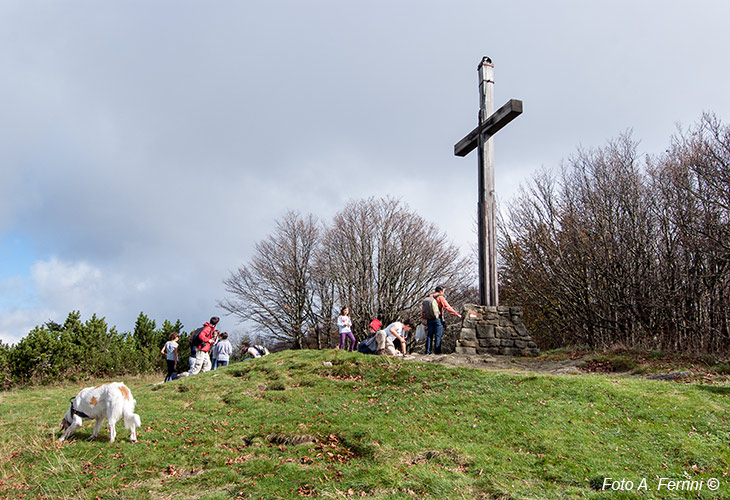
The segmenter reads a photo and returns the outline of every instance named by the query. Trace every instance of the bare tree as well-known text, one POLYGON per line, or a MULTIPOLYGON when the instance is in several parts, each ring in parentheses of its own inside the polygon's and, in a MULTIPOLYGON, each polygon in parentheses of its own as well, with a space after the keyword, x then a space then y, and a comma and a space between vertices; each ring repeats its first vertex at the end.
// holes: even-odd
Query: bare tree
POLYGON ((653 268, 652 229, 642 175, 636 157, 636 143, 626 134, 603 148, 589 151, 582 150, 569 160, 559 180, 547 174, 536 176, 531 191, 524 191, 518 203, 511 209, 509 224, 501 243, 506 264, 503 276, 509 293, 525 297, 543 322, 537 335, 553 340, 549 345, 561 344, 567 341, 597 347, 610 343, 636 344, 651 320, 651 289, 647 279, 653 268))
POLYGON ((659 247, 661 258, 659 264, 666 303, 673 305, 666 312, 660 339, 663 347, 668 349, 701 352, 727 351, 730 347, 730 191, 730 127, 723 125, 714 115, 704 114, 696 126, 685 132, 680 131, 665 154, 653 162, 650 170, 655 193, 657 218, 661 224, 659 247))
POLYGON ((273 234, 255 246, 255 254, 250 263, 242 266, 223 282, 230 297, 219 302, 220 307, 244 321, 250 321, 269 337, 281 342, 288 342, 295 348, 304 348, 305 338, 311 327, 313 298, 314 291, 311 286, 313 267, 313 253, 319 243, 320 231, 317 221, 312 215, 304 217, 295 212, 289 212, 276 226, 273 234))
POLYGON ((385 325, 389 322, 420 314, 420 305, 423 299, 436 285, 443 284, 455 291, 456 304, 473 293, 473 267, 433 224, 428 223, 395 199, 372 199, 350 202, 335 218, 332 223, 323 233, 313 216, 303 217, 291 211, 277 225, 273 234, 257 245, 254 257, 223 282, 230 297, 219 302, 220 307, 244 321, 250 321, 268 337, 280 342, 287 342, 295 348, 313 347, 322 348, 330 347, 336 312, 346 304, 350 309, 355 336, 363 337, 372 318, 377 316, 385 325))
POLYGON ((319 267, 327 272, 327 277, 334 285, 340 304, 350 306, 355 336, 363 336, 371 319, 376 316, 385 323, 420 313, 420 302, 435 286, 443 283, 456 289, 466 289, 473 278, 473 270, 468 260, 460 257, 458 249, 434 226, 392 198, 370 199, 351 202, 335 216, 323 239, 323 248, 318 255, 319 267))
POLYGON ((730 352, 730 146, 730 128, 711 115, 704 115, 697 125, 675 137, 665 154, 639 162, 636 143, 627 134, 599 149, 579 152, 568 161, 560 175, 539 174, 510 207, 500 243, 503 260, 501 279, 503 296, 523 298, 536 336, 545 348, 572 344, 592 347, 623 346, 698 353, 730 352))
POLYGON ((335 285, 329 278, 327 263, 315 257, 314 265, 310 287, 312 291, 310 308, 312 329, 315 335, 316 348, 319 349, 333 347, 333 343, 332 338, 336 328, 333 321, 333 317, 337 316, 335 308, 336 293, 335 285))

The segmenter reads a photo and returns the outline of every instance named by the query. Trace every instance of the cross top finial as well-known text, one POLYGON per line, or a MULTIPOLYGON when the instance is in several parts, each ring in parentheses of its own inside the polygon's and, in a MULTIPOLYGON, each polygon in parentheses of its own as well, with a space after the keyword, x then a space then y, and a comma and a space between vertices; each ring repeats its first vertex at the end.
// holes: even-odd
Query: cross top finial
POLYGON ((488 56, 484 56, 481 61, 477 69, 484 65, 492 66, 493 67, 494 66, 492 60, 488 56))

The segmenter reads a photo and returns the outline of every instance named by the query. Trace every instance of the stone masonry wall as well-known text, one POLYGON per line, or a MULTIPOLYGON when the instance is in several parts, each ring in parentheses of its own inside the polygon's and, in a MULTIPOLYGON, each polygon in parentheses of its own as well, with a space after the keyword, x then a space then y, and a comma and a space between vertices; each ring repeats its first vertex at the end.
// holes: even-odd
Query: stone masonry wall
POLYGON ((455 354, 489 354, 523 356, 533 356, 539 354, 539 350, 524 324, 522 307, 506 306, 480 306, 468 303, 464 307, 462 325, 456 324, 449 327, 449 336, 456 339, 455 354))

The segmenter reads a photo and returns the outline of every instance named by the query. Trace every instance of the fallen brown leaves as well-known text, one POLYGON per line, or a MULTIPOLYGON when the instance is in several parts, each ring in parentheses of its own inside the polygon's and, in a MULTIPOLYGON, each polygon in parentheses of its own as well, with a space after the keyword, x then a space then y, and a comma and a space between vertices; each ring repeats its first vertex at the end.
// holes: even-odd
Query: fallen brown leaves
POLYGON ((316 453, 315 458, 322 458, 326 461, 340 463, 346 463, 352 459, 355 455, 355 453, 341 443, 340 438, 334 434, 329 434, 324 441, 320 440, 317 441, 315 447, 316 453))
POLYGON ((323 375, 323 377, 333 380, 344 381, 351 382, 349 381, 361 382, 365 381, 364 377, 360 375, 333 375, 323 375))
POLYGON ((297 492, 298 495, 304 497, 312 497, 316 495, 316 490, 306 483, 305 485, 300 487, 297 492))
POLYGON ((250 457, 242 455, 240 456, 226 460, 225 464, 228 465, 238 464, 246 462, 251 459, 250 458, 250 457))

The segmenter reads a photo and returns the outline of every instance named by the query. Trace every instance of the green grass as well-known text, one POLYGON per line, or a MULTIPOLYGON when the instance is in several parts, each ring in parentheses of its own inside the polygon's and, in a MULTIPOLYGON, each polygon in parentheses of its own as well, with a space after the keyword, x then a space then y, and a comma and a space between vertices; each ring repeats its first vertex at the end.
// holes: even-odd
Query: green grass
POLYGON ((335 351, 286 351, 162 385, 152 385, 153 379, 125 379, 135 397, 142 424, 137 445, 128 442, 128 433, 119 423, 116 443, 108 444, 108 429, 94 442, 85 441, 94 426, 88 422, 70 441, 59 446, 51 436, 80 385, 39 388, 0 393, 0 498, 250 499, 319 498, 439 499, 730 498, 730 388, 724 385, 683 384, 601 375, 559 376, 506 374, 335 351), (659 477, 705 481, 714 477, 721 481, 720 491, 656 491, 659 477), (599 491, 605 478, 648 483, 647 491, 599 491))

